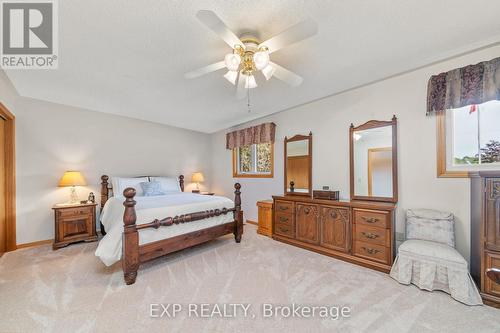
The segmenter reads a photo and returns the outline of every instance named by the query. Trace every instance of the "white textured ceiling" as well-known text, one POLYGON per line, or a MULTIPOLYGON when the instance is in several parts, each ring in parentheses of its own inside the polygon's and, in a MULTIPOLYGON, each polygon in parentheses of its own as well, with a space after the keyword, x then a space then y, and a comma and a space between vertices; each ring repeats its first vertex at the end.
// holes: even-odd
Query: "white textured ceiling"
POLYGON ((59 69, 48 71, 6 71, 20 95, 24 96, 206 132, 212 132, 411 69, 485 45, 500 41, 500 1, 494 0, 315 0, 180 1, 150 0, 133 1, 105 0, 59 0, 59 69), (193 80, 183 78, 185 72, 223 59, 224 54, 230 51, 227 45, 198 21, 194 16, 199 9, 212 9, 236 33, 255 32, 264 40, 309 16, 318 22, 319 35, 272 54, 272 60, 304 77, 302 86, 293 88, 276 79, 265 82, 260 76, 259 88, 251 90, 252 113, 246 111, 246 100, 236 100, 234 87, 222 77, 224 69, 193 80))

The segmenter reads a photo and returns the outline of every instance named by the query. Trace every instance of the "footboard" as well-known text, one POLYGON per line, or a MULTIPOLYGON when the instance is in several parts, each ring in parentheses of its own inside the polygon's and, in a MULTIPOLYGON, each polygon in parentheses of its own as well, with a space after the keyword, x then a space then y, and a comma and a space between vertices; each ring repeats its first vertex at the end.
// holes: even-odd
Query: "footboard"
POLYGON ((128 188, 124 190, 125 202, 123 241, 122 260, 122 266, 124 274, 124 278, 127 285, 133 284, 136 279, 138 270, 140 263, 214 239, 233 232, 236 243, 240 243, 243 232, 243 214, 241 210, 241 184, 237 183, 234 185, 235 191, 234 208, 224 208, 191 213, 173 217, 168 217, 161 219, 157 219, 147 224, 136 225, 136 213, 135 208, 136 202, 134 199, 136 192, 134 188, 128 188), (152 228, 157 229, 161 227, 168 227, 176 224, 187 223, 217 216, 229 214, 233 214, 234 221, 229 223, 215 226, 170 238, 143 245, 139 245, 139 235, 138 231, 142 229, 152 228))

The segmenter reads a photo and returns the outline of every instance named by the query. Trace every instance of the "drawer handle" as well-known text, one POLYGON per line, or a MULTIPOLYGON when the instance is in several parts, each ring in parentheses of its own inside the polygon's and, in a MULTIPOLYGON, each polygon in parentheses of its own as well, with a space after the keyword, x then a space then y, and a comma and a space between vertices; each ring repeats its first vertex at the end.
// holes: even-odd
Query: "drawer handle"
POLYGON ((367 217, 363 216, 361 217, 365 222, 370 223, 375 223, 379 221, 379 219, 377 218, 371 217, 367 217))
POLYGON ((283 222, 285 222, 289 220, 288 218, 284 217, 280 217, 280 221, 283 222))
POLYGON ((279 209, 283 211, 288 210, 288 206, 279 206, 279 209))
POLYGON ((378 234, 370 233, 362 232, 362 235, 367 238, 371 239, 375 239, 379 237, 379 235, 378 234))
POLYGON ((338 215, 336 211, 332 211, 331 210, 330 215, 333 219, 337 219, 338 215))
POLYGON ((500 269, 494 268, 490 268, 486 270, 486 275, 493 281, 498 284, 500 284, 500 269))
POLYGON ((367 252, 367 253, 372 254, 376 254, 382 251, 379 250, 370 248, 363 247, 361 248, 367 252))
POLYGON ((287 228, 279 227, 279 230, 282 232, 287 232, 290 230, 287 228))

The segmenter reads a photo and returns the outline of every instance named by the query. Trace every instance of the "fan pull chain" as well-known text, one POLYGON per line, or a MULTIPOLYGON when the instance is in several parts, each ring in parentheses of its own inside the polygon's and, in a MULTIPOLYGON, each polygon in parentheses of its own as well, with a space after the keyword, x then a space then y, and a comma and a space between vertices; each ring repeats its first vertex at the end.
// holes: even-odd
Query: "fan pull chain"
POLYGON ((251 111, 250 98, 250 88, 247 88, 247 103, 248 113, 252 112, 251 111))

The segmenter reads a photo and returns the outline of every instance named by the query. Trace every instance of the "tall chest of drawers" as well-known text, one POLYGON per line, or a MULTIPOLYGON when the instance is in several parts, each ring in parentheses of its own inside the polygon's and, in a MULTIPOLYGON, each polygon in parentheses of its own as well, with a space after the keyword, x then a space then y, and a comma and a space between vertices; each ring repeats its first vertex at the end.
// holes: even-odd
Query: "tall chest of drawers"
POLYGON ((500 172, 480 172, 471 176, 471 258, 470 262, 471 274, 479 287, 483 301, 487 304, 500 308, 500 172))
POLYGON ((274 207, 273 238, 277 240, 381 271, 389 272, 393 262, 394 254, 394 215, 395 205, 391 203, 386 203, 355 201, 335 201, 289 196, 274 196, 274 207))

